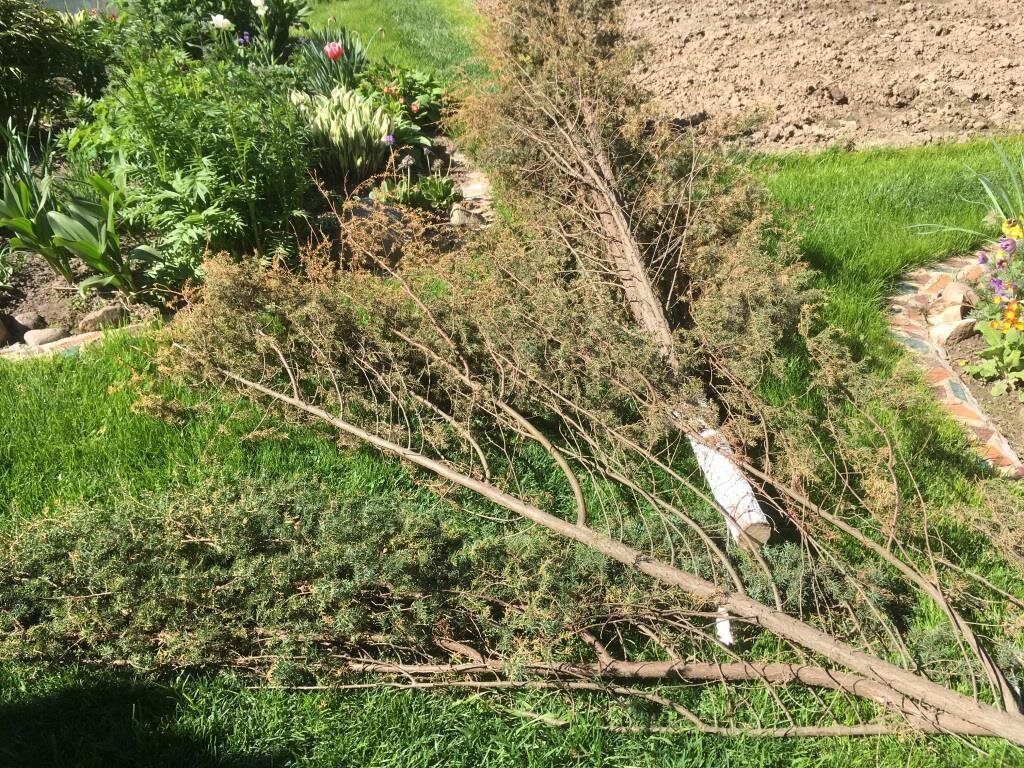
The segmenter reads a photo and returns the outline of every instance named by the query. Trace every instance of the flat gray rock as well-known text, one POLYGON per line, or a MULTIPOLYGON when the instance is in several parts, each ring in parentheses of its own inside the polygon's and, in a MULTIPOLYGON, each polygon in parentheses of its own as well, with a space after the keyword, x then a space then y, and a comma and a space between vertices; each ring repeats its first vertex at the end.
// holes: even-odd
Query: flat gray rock
POLYGON ((24 340, 27 345, 31 347, 38 347, 65 338, 68 334, 66 330, 62 328, 45 328, 29 330, 25 333, 24 340))
POLYGON ((13 317, 14 322, 22 332, 30 330, 40 329, 45 327, 45 319, 38 312, 32 311, 27 312, 21 312, 13 317))
POLYGON ((123 307, 116 305, 107 305, 91 312, 82 318, 78 326, 79 332, 91 332, 100 330, 105 328, 117 326, 123 323, 126 313, 123 307))

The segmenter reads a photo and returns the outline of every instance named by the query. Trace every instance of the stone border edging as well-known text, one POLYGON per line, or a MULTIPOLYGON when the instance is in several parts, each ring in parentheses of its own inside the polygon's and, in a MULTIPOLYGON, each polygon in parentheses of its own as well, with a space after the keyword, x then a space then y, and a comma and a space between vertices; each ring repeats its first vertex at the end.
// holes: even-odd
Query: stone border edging
POLYGON ((144 328, 146 324, 136 323, 125 326, 115 327, 83 333, 61 339, 39 346, 31 346, 20 343, 0 350, 0 358, 14 360, 49 356, 59 352, 68 353, 100 340, 110 331, 135 331, 144 328))
POLYGON ((923 370, 926 382, 944 410, 967 431, 978 444, 982 459, 1002 476, 1013 479, 1024 479, 1024 464, 999 430, 985 415, 972 395, 950 364, 945 348, 948 342, 960 340, 974 332, 976 320, 966 317, 972 302, 977 300, 972 287, 988 273, 985 267, 977 263, 976 257, 953 257, 935 266, 911 271, 897 287, 896 294, 889 299, 889 324, 894 337, 913 353, 923 370))

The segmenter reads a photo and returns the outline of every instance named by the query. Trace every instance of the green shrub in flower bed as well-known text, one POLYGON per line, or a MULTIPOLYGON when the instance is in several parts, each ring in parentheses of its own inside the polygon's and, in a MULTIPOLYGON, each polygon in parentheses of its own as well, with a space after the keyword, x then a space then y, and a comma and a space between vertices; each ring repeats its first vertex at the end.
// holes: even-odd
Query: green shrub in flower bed
POLYGON ((268 256, 288 243, 292 219, 303 207, 311 184, 307 173, 309 155, 306 131, 287 95, 291 80, 289 72, 280 68, 253 70, 220 60, 195 61, 170 50, 134 64, 118 76, 107 95, 91 108, 91 121, 81 124, 66 137, 65 145, 73 165, 107 173, 127 190, 125 218, 139 232, 155 232, 161 238, 157 244, 167 258, 171 273, 159 276, 168 280, 194 269, 207 248, 242 254, 255 251, 268 256))
POLYGON ((84 12, 70 16, 43 8, 34 0, 0 0, 0 120, 12 120, 16 128, 25 128, 34 114, 48 117, 57 116, 71 93, 76 92, 90 96, 98 96, 105 83, 105 67, 112 54, 117 21, 109 16, 84 12))
POLYGON ((151 47, 159 47, 170 44, 195 56, 201 56, 204 50, 217 35, 210 33, 217 31, 229 33, 233 41, 247 35, 252 40, 265 40, 272 51, 274 61, 284 62, 293 46, 291 31, 304 25, 309 9, 305 0, 264 0, 257 2, 245 0, 129 0, 122 4, 128 21, 135 28, 134 35, 148 42, 151 47))

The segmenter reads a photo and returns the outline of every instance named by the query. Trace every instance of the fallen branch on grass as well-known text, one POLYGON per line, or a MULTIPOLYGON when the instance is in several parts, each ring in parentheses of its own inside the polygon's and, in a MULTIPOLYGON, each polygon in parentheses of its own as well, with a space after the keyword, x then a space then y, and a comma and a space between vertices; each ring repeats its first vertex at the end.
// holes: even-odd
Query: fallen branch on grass
MULTIPOLYGON (((909 706, 914 713, 911 726, 967 735, 986 733, 1024 746, 1024 716, 1000 710, 972 699, 886 661, 858 651, 845 643, 793 617, 739 594, 723 590, 715 584, 651 558, 623 543, 587 528, 564 521, 490 484, 465 475, 446 463, 435 460, 364 430, 296 397, 281 393, 226 370, 220 370, 225 377, 245 390, 262 395, 299 410, 387 454, 400 458, 473 492, 525 519, 541 525, 553 533, 576 541, 668 585, 675 587, 700 602, 722 606, 729 612, 852 671, 874 683, 869 694, 855 685, 849 693, 876 700, 884 691, 884 703, 904 714, 909 706)), ((842 673, 836 673, 836 680, 844 679, 842 673)))

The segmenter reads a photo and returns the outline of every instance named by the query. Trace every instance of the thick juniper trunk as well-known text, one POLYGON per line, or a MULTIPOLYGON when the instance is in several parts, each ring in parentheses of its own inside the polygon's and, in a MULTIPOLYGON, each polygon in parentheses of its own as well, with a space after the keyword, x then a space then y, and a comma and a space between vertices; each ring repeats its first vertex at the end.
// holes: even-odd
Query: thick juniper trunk
MULTIPOLYGON (((602 232, 615 274, 636 323, 654 340, 671 375, 677 374, 678 365, 674 349, 673 332, 662 300, 657 295, 641 250, 632 233, 623 203, 615 189, 614 172, 606 156, 598 149, 591 156, 586 142, 574 142, 571 134, 565 130, 566 141, 575 145, 573 155, 583 167, 591 188, 590 194, 592 209, 602 232)), ((735 541, 766 543, 770 537, 771 527, 749 483, 733 458, 732 448, 722 434, 711 426, 712 406, 706 401, 692 403, 697 415, 688 424, 674 411, 667 415, 679 430, 686 434, 713 496, 721 508, 731 535, 735 541)), ((590 143, 600 142, 598 131, 590 126, 590 143)))

